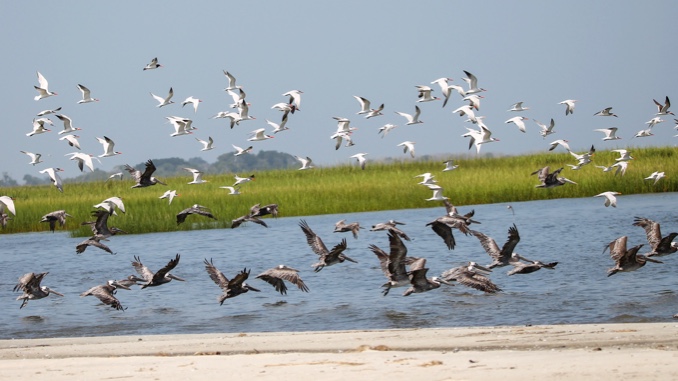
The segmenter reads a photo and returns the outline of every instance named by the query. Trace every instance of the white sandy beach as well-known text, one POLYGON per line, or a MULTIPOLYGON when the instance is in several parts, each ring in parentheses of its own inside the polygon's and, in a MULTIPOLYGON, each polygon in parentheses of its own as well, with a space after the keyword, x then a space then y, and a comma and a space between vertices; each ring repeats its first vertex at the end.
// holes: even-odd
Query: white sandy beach
POLYGON ((663 380, 678 379, 678 323, 557 325, 549 326, 455 328, 441 329, 282 333, 259 333, 99 337, 54 339, 0 340, 0 380, 102 380, 125 379, 202 380, 217 378, 297 380, 377 380, 381 379, 402 380, 596 380, 622 379, 645 380, 663 380))

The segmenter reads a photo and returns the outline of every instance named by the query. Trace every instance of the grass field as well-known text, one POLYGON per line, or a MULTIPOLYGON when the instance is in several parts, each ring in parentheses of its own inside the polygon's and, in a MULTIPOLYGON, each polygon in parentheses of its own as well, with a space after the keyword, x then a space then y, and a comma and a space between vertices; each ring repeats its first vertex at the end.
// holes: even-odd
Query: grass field
POLYGON ((192 179, 187 176, 162 179, 169 185, 132 189, 132 180, 81 183, 65 182, 63 194, 52 186, 32 186, 0 188, 0 194, 14 197, 17 213, 0 234, 49 230, 47 224, 38 222, 45 213, 63 209, 71 215, 65 227, 75 236, 90 235, 89 227, 79 224, 90 219, 92 206, 111 196, 123 197, 127 212, 110 218, 109 225, 135 233, 230 227, 231 220, 248 213, 251 205, 277 203, 282 216, 295 216, 430 207, 440 207, 441 202, 424 201, 433 194, 427 187, 416 184, 421 180, 414 176, 427 172, 432 173, 452 203, 458 206, 558 198, 589 197, 605 191, 613 191, 630 194, 677 191, 678 179, 672 175, 678 172, 678 162, 675 148, 630 148, 633 158, 624 176, 602 171, 594 165, 608 166, 616 161, 617 152, 597 151, 592 163, 573 171, 566 165, 577 163, 569 153, 551 153, 491 158, 458 159, 459 169, 442 173, 444 166, 440 161, 402 161, 390 163, 368 163, 366 170, 351 165, 305 170, 279 170, 256 172, 256 181, 242 185, 240 195, 233 196, 219 186, 233 185, 233 175, 204 176, 208 184, 186 185, 192 179), (547 165, 553 170, 565 166, 561 175, 578 183, 550 189, 534 188, 539 182, 532 172, 547 165), (190 215, 185 223, 177 226, 175 217, 178 212, 196 203, 210 208, 218 221, 190 215), (166 189, 176 189, 180 195, 171 204, 158 198, 166 189), (655 184, 643 179, 655 171, 664 171, 668 176, 655 184))

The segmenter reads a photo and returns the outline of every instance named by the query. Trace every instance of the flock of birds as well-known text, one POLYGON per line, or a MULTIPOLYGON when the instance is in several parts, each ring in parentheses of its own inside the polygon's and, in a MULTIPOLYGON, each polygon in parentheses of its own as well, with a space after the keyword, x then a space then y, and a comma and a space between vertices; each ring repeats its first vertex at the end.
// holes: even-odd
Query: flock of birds
MULTIPOLYGON (((373 244, 368 247, 377 257, 387 281, 383 286, 385 296, 393 287, 408 287, 403 295, 426 292, 454 282, 488 293, 498 292, 502 290, 488 278, 495 267, 512 266, 509 275, 532 273, 543 268, 554 270, 558 262, 547 263, 528 259, 513 251, 521 238, 515 225, 508 228, 508 238, 501 249, 494 239, 470 227, 474 224, 473 211, 464 215, 459 214, 431 173, 424 173, 420 183, 434 192, 427 201, 440 201, 446 206, 446 214, 427 224, 451 251, 455 246, 454 229, 477 238, 493 262, 486 266, 473 262, 442 272, 440 276, 429 277, 425 258, 408 256, 404 241, 411 240, 398 226, 403 224, 393 220, 372 226, 372 231, 386 231, 389 242, 388 252, 373 244)), ((444 77, 431 82, 437 89, 427 85, 417 85, 417 100, 412 114, 396 111, 406 125, 422 124, 420 103, 440 101, 445 108, 453 94, 457 93, 465 104, 452 111, 473 124, 462 136, 469 139, 469 150, 475 147, 477 154, 487 143, 498 142, 479 114, 481 100, 486 90, 480 87, 478 77, 464 70, 466 87, 451 84, 452 79, 444 77), (435 96, 438 89, 443 97, 435 96)), ((606 246, 615 265, 607 275, 637 270, 649 262, 662 263, 652 257, 672 254, 678 250, 678 245, 673 241, 678 232, 662 237, 658 223, 645 218, 637 218, 634 224, 645 229, 651 252, 638 254, 642 244, 627 249, 627 236, 622 236, 606 246)), ((179 253, 155 274, 136 257, 131 263, 137 274, 120 280, 112 280, 83 292, 81 296, 95 296, 105 304, 119 310, 125 309, 116 296, 116 291, 138 285, 142 288, 160 286, 173 280, 184 281, 171 273, 179 264, 180 258, 179 253)), ((115 150, 115 142, 106 136, 96 138, 103 147, 103 153, 97 156, 80 152, 81 148, 72 118, 60 113, 60 108, 40 111, 33 122, 33 130, 25 134, 30 137, 49 132, 53 123, 46 115, 54 114, 64 124, 58 138, 79 151, 68 154, 82 172, 86 167, 94 171, 94 161, 122 154, 115 150)), ((96 220, 81 222, 91 227, 93 235, 75 247, 79 255, 92 246, 113 254, 112 250, 102 242, 126 231, 108 225, 108 218, 118 210, 125 214, 125 205, 119 197, 111 197, 94 206, 92 215, 96 220)), ((301 220, 299 225, 311 250, 319 257, 313 267, 315 272, 336 264, 356 261, 346 255, 347 242, 344 238, 330 249, 305 221, 301 220)), ((205 259, 204 264, 208 275, 223 292, 217 299, 220 303, 249 291, 261 291, 247 284, 251 269, 244 269, 229 279, 216 268, 212 260, 205 259)), ((287 123, 295 112, 300 111, 303 91, 293 90, 282 94, 288 101, 272 105, 283 114, 278 124, 267 119, 274 135, 267 134, 265 127, 251 131, 249 142, 265 141, 288 129, 287 123)), ((250 105, 243 87, 236 84, 236 77, 224 70, 229 85, 224 90, 233 98, 232 111, 219 112, 212 119, 227 119, 231 129, 255 118, 248 113, 250 105)), ((44 298, 51 294, 64 296, 41 284, 48 272, 31 272, 21 276, 14 290, 23 293, 16 299, 22 301, 21 308, 30 300, 44 298)), ((286 281, 307 293, 308 289, 296 269, 281 264, 260 274, 256 278, 266 281, 282 294, 287 292, 286 281)), ((134 181, 132 188, 144 188, 165 183, 153 176, 156 168, 152 160, 148 160, 143 171, 125 164, 125 169, 134 181)), ((278 204, 257 205, 241 217, 232 220, 232 229, 248 221, 268 228, 262 216, 278 216, 278 204)), ((335 141, 335 150, 355 145, 355 127, 351 126, 351 119, 336 116, 337 129, 329 138, 335 141)), ((564 167, 552 171, 547 166, 532 172, 539 180, 538 188, 550 188, 577 183, 560 175, 564 167)), ((563 146, 577 163, 568 165, 572 171, 591 163, 595 148, 583 153, 573 152, 564 138, 550 142, 550 151, 563 146)), ((652 136, 652 128, 663 121, 660 116, 671 115, 669 97, 662 102, 654 101, 657 111, 644 130, 638 132, 633 138, 652 136)), ((617 149, 620 156, 610 166, 599 166, 603 171, 623 175, 633 158, 626 149, 617 149)), ((193 134, 194 128, 192 119, 168 115, 167 120, 174 127, 173 137, 193 134)), ((385 104, 374 108, 367 98, 354 96, 360 107, 357 113, 367 119, 384 116, 385 104)), ((207 207, 196 204, 179 212, 176 217, 177 224, 182 224, 191 214, 217 219, 207 207)), ((0 221, 4 227, 16 212, 13 198, 0 195, 0 221)), ((62 227, 70 215, 63 209, 46 214, 41 221, 48 223, 53 232, 58 222, 62 227)), ((57 95, 49 89, 47 80, 39 72, 36 101, 57 95)), ((244 177, 235 176, 235 183, 222 187, 232 195, 240 194, 240 186, 256 179, 254 175, 244 177)), ((39 171, 49 176, 53 184, 60 192, 64 191, 60 176, 61 168, 49 167, 39 171)), ((336 223, 335 232, 351 232, 357 239, 361 224, 342 221, 336 223)), ((172 86, 164 97, 150 93, 159 108, 173 104, 174 91, 172 86)), ((525 115, 507 119, 505 124, 514 124, 522 134, 527 132, 525 115)), ((603 141, 620 140, 617 127, 594 130, 604 134, 603 141)), ((543 138, 554 133, 555 122, 552 118, 547 126, 534 119, 543 138)), ((605 206, 616 206, 618 192, 606 191, 594 196, 605 198, 605 206)), ((78 104, 97 102, 87 87, 77 84, 82 96, 78 104)), ((415 159, 415 141, 408 140, 396 145, 411 157, 415 159)), ((193 176, 190 185, 207 183, 199 169, 184 168, 193 176)), ((191 96, 182 101, 182 106, 190 105, 196 114, 202 100, 191 96)), ((295 156, 301 165, 300 170, 314 169, 311 157, 295 156)), ((368 152, 351 155, 362 169, 366 169, 368 152)), ((206 140, 196 138, 204 152, 214 148, 214 141, 211 136, 206 140)), ((565 116, 573 114, 577 100, 564 100, 565 116)), ((41 163, 42 154, 22 151, 31 158, 30 164, 34 166, 41 163)), ((379 128, 378 132, 383 137, 396 128, 396 124, 388 123, 379 128)), ((176 190, 168 190, 158 198, 171 202, 178 194, 176 190)), ((518 102, 506 111, 521 113, 531 109, 518 102)), ((657 171, 645 178, 656 183, 665 176, 664 172, 657 171)), ((152 70, 164 67, 155 57, 143 70, 152 70)), ((251 153, 252 147, 243 148, 233 145, 235 156, 251 153)), ((593 116, 616 117, 610 106, 593 116)), ((449 159, 442 171, 451 171, 459 168, 449 159)), ((122 178, 122 172, 112 174, 110 178, 122 178)))

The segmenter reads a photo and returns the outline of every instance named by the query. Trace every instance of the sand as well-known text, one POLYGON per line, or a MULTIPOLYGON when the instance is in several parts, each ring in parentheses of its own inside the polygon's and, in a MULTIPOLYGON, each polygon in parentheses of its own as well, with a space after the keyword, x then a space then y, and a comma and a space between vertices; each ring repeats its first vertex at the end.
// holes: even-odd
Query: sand
POLYGON ((133 336, 16 340, 0 340, 0 380, 117 380, 121 379, 160 380, 183 380, 234 379, 315 381, 322 380, 456 380, 664 380, 678 379, 678 323, 606 324, 387 330, 287 333, 243 333, 183 335, 133 336))

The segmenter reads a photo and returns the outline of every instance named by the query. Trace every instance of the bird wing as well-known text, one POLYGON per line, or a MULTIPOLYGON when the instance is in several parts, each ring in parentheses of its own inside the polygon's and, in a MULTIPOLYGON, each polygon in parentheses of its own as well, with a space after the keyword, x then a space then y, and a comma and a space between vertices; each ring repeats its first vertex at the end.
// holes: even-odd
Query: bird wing
MULTIPOLYGON (((152 160, 148 160, 145 165, 145 171, 141 174, 140 178, 142 179, 149 180, 156 168, 152 160)), ((132 172, 130 172, 133 176, 132 172)))
POLYGON ((647 239, 649 244, 654 251, 660 243, 662 239, 660 228, 660 224, 652 220, 645 218, 639 217, 635 217, 634 221, 633 226, 637 226, 641 227, 645 230, 647 239))
POLYGON ((165 278, 166 274, 168 273, 178 265, 180 259, 180 255, 176 254, 175 258, 171 260, 162 268, 156 272, 153 276, 153 280, 159 280, 165 278))
POLYGON ((446 245, 449 250, 453 250, 456 244, 452 231, 452 228, 446 224, 440 221, 436 220, 427 224, 430 225, 433 231, 442 238, 446 245))
POLYGON ((306 222, 305 220, 301 220, 299 225, 306 236, 308 245, 309 245, 315 254, 322 256, 329 254, 329 251, 323 242, 321 238, 314 233, 306 222))
POLYGON ((215 267, 211 259, 208 261, 206 258, 204 261, 206 270, 213 282, 217 285, 224 290, 228 288, 229 281, 222 272, 215 267))
POLYGON ((501 256, 505 258, 509 258, 512 254, 516 246, 520 240, 520 237, 517 228, 515 224, 508 229, 508 236, 507 240, 503 246, 501 252, 501 256))
POLYGON ((153 279, 154 275, 152 271, 144 265, 141 262, 139 257, 135 256, 134 255, 135 261, 132 262, 132 265, 139 275, 147 281, 151 281, 153 279))
POLYGON ((483 248, 487 253, 489 255, 494 259, 501 259, 502 253, 495 241, 495 240, 481 232, 470 230, 471 234, 478 238, 483 248))

